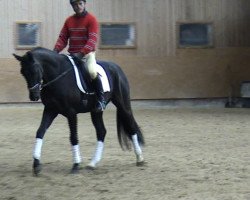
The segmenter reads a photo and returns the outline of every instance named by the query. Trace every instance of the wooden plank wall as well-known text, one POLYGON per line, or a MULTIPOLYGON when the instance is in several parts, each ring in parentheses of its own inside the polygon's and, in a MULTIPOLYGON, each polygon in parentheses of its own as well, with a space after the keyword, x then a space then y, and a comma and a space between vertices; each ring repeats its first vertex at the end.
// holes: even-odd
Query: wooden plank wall
MULTIPOLYGON (((239 96, 239 85, 241 80, 250 79, 249 65, 250 61, 248 57, 250 44, 249 30, 250 24, 250 0, 244 0, 128 0, 90 0, 87 6, 88 10, 96 15, 100 22, 135 22, 137 27, 137 48, 125 50, 98 50, 98 58, 114 61, 121 65, 128 76, 132 90, 132 98, 139 99, 196 98, 226 97, 233 84, 235 89, 234 94, 239 96), (178 49, 176 43, 176 22, 209 21, 214 24, 214 48, 208 49, 178 49)), ((11 1, 0 1, 0 73, 1 93, 0 102, 17 101, 26 101, 27 97, 12 89, 13 85, 9 83, 3 83, 6 79, 5 75, 16 80, 21 81, 19 85, 23 86, 22 77, 20 77, 18 63, 12 60, 12 52, 22 54, 26 51, 15 51, 14 46, 14 21, 42 21, 42 46, 52 49, 61 27, 66 17, 73 13, 68 0, 38 0, 34 1, 24 0, 13 0, 11 1), (2 96, 10 91, 14 91, 12 95, 2 96)))
MULTIPOLYGON (((114 50, 110 50, 101 51, 101 55, 105 54, 109 55, 111 53, 122 55, 126 54, 142 56, 163 56, 176 54, 176 22, 181 21, 210 21, 214 23, 215 29, 215 43, 216 47, 249 47, 250 43, 249 37, 247 37, 250 23, 250 1, 246 0, 158 0, 154 1, 148 0, 125 0, 121 1, 113 0, 91 0, 88 4, 88 9, 96 15, 100 22, 136 22, 138 33, 138 48, 134 51, 114 50)), ((0 41, 0 58, 5 58, 10 56, 14 49, 13 35, 14 31, 14 21, 24 21, 33 20, 42 22, 42 46, 52 48, 64 21, 66 17, 73 13, 68 1, 66 0, 38 0, 34 1, 22 0, 15 0, 11 1, 0 1, 1 34, 0 41)))

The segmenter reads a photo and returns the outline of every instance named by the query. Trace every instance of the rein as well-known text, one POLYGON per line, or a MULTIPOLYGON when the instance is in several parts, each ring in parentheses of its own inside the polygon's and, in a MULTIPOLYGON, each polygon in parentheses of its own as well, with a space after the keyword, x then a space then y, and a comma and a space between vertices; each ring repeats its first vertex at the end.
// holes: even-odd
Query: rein
POLYGON ((64 76, 74 68, 71 68, 65 71, 57 77, 54 79, 50 81, 45 84, 42 84, 40 90, 41 90, 46 87, 50 85, 58 80, 64 76))
MULTIPOLYGON (((32 87, 29 88, 30 91, 36 90, 37 87, 40 87, 40 85, 42 84, 38 83, 36 84, 32 87)), ((38 89, 42 90, 40 88, 38 89)))

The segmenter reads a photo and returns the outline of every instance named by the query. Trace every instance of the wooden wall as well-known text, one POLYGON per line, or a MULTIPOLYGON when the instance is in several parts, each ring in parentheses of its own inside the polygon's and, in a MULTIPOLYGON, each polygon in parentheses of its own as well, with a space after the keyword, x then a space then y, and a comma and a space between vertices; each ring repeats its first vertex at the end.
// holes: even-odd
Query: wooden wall
MULTIPOLYGON (((89 0, 87 6, 88 10, 96 15, 100 22, 135 22, 137 27, 137 49, 107 50, 102 49, 98 50, 98 58, 115 61, 120 64, 128 76, 131 86, 132 99, 204 98, 226 97, 232 88, 234 95, 239 95, 239 85, 242 80, 250 80, 249 58, 250 44, 249 30, 250 24, 250 0, 128 0, 89 0), (214 48, 204 49, 178 49, 176 39, 176 23, 188 21, 208 21, 214 24, 214 48)), ((16 102, 28 100, 25 84, 19 72, 18 63, 12 59, 11 53, 23 54, 25 51, 15 51, 14 46, 14 21, 42 21, 42 46, 52 49, 65 18, 73 12, 67 0, 38 0, 34 1, 22 0, 13 0, 11 1, 0 1, 0 93, 0 102, 16 102)))

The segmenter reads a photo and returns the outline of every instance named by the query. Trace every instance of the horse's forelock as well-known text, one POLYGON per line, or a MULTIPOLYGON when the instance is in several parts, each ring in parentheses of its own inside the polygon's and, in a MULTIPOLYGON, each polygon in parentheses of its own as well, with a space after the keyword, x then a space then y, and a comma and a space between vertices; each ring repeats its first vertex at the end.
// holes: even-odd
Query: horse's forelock
POLYGON ((32 55, 31 51, 28 51, 26 54, 26 61, 29 62, 33 62, 34 61, 33 54, 32 55))

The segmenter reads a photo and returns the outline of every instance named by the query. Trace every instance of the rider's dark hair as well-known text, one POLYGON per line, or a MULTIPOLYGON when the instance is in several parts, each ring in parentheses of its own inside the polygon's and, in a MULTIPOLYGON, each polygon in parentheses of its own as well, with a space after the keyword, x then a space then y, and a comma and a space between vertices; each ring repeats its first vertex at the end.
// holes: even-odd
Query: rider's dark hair
MULTIPOLYGON (((70 4, 72 4, 77 1, 81 1, 79 0, 70 0, 70 4)), ((85 0, 81 0, 85 2, 87 1, 85 0)))

